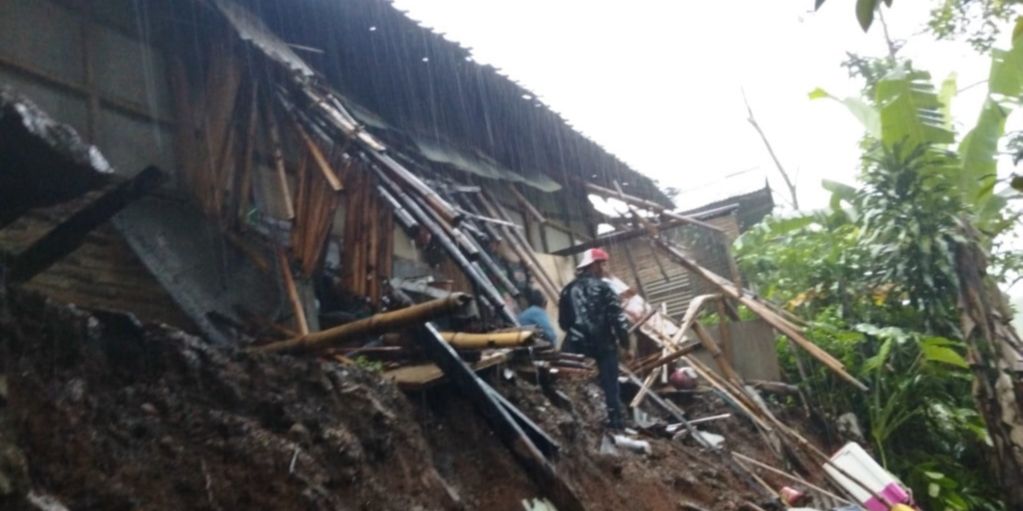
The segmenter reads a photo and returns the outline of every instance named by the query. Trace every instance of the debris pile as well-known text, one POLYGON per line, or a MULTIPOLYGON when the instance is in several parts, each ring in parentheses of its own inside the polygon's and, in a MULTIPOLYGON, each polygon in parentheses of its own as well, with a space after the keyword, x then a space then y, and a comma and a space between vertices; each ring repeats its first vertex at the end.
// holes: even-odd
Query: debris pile
MULTIPOLYGON (((26 496, 49 496, 68 508, 229 509, 255 506, 272 509, 520 509, 522 500, 542 498, 543 493, 473 410, 473 403, 446 385, 406 398, 394 385, 361 368, 311 358, 256 354, 216 345, 163 326, 138 324, 129 316, 111 313, 89 313, 20 291, 11 291, 0 320, 0 402, 1 500, 12 509, 33 509, 26 496)), ((771 496, 721 453, 669 435, 638 433, 650 447, 650 455, 619 448, 615 455, 600 454, 602 398, 597 387, 585 381, 560 381, 549 386, 499 372, 495 386, 562 446, 555 467, 575 490, 585 509, 755 509, 745 503, 770 507, 771 496)), ((705 421, 699 429, 726 437, 726 445, 752 460, 771 459, 751 424, 734 419, 705 421)), ((702 387, 687 400, 692 417, 721 415, 732 410, 717 394, 702 387)), ((759 472, 771 489, 793 484, 769 472, 759 472)))

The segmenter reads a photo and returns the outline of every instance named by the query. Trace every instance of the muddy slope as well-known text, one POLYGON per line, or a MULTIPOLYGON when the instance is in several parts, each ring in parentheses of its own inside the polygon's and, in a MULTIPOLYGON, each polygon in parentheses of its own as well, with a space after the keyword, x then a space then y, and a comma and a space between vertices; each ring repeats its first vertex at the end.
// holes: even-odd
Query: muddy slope
MULTIPOLYGON (((0 509, 38 509, 29 501, 47 495, 73 510, 208 510, 259 509, 299 510, 522 509, 521 500, 538 496, 535 486, 468 403, 449 387, 407 397, 369 372, 311 359, 251 355, 210 345, 200 339, 156 325, 140 325, 121 315, 87 312, 12 290, 0 299, 0 509)), ((564 451, 558 465, 590 509, 742 509, 744 500, 762 503, 765 497, 747 479, 699 448, 668 440, 653 440, 653 455, 600 455, 600 394, 591 384, 567 384, 561 389, 572 401, 558 408, 530 383, 517 379, 500 382, 497 387, 561 442, 564 451)), ((732 424, 727 434, 739 442, 756 439, 742 424, 732 424)))

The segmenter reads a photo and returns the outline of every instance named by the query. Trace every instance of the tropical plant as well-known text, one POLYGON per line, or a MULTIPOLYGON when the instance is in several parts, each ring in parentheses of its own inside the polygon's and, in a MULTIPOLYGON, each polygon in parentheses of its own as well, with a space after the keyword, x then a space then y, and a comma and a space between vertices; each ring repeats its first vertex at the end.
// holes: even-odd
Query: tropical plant
MULTIPOLYGON (((1022 426, 1018 419, 1004 420, 1004 415, 1020 417, 1019 399, 996 390, 1008 367, 997 347, 1017 337, 1005 327, 996 287, 986 275, 986 256, 1018 219, 1007 207, 995 171, 1006 120, 1023 92, 1023 45, 1018 37, 1010 50, 994 52, 988 96, 975 126, 959 139, 953 131, 948 107, 956 88, 952 78, 935 89, 929 74, 893 60, 892 70, 865 89, 872 97, 839 99, 818 88, 810 97, 840 100, 865 125, 864 162, 860 187, 826 183, 833 196, 830 211, 770 220, 746 233, 735 245, 741 267, 760 293, 811 319, 808 334, 871 384, 869 394, 852 394, 820 368, 804 376, 819 409, 831 417, 853 410, 866 427, 866 434, 880 460, 908 483, 928 509, 1001 509, 995 484, 1000 484, 1006 503, 1014 509, 1023 504, 1021 493, 1012 489, 1023 474, 1011 431, 1022 426)), ((787 370, 795 371, 794 354, 783 344, 778 345, 787 370)))
MULTIPOLYGON (((927 25, 929 32, 939 39, 964 39, 978 51, 987 51, 994 45, 1005 26, 1023 12, 1023 0, 933 0, 930 16, 927 25)), ((855 5, 856 18, 865 32, 870 28, 882 3, 887 7, 892 7, 893 0, 856 0, 855 5)), ((814 0, 815 9, 820 9, 826 0, 814 0)))

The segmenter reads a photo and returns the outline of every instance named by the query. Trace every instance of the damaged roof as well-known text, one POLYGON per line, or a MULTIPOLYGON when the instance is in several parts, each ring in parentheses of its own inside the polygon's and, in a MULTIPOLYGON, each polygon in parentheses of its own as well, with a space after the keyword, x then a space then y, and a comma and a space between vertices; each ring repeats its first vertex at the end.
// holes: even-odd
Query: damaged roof
MULTIPOLYGON (((305 74, 304 62, 318 70, 354 104, 357 118, 372 129, 397 126, 428 159, 480 177, 505 179, 549 192, 584 180, 611 187, 616 180, 632 193, 674 207, 653 182, 568 125, 558 114, 534 99, 535 95, 492 68, 475 62, 468 50, 419 25, 385 0, 306 1, 262 0, 238 0, 260 17, 268 29, 293 47, 310 49, 298 58, 290 48, 266 48, 250 20, 228 15, 228 19, 256 45, 295 71, 305 74)), ((233 3, 227 0, 215 0, 219 8, 233 3)))

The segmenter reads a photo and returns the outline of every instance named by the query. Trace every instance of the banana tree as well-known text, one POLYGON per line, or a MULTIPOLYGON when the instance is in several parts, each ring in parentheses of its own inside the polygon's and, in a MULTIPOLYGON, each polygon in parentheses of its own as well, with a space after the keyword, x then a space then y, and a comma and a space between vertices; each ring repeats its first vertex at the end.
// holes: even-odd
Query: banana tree
MULTIPOLYGON (((988 273, 987 253, 995 236, 1012 226, 1014 219, 1006 210, 1006 200, 995 192, 999 143, 1005 134, 1006 118, 1019 105, 1023 87, 1023 23, 1015 29, 1012 48, 994 51, 988 85, 989 92, 975 125, 957 142, 948 113, 952 87, 943 86, 940 93, 933 85, 930 74, 900 68, 878 83, 873 102, 841 100, 857 118, 863 120, 869 137, 877 142, 879 152, 898 152, 902 150, 924 150, 935 156, 930 160, 936 172, 972 214, 959 220, 961 227, 954 237, 955 268, 958 284, 961 335, 968 348, 968 358, 974 381, 974 399, 984 419, 992 446, 990 457, 1002 487, 1008 509, 1023 509, 1023 433, 1023 382, 1018 375, 1017 367, 1023 344, 1009 322, 1010 313, 994 280, 988 273)), ((818 89, 810 97, 833 97, 818 89)))

